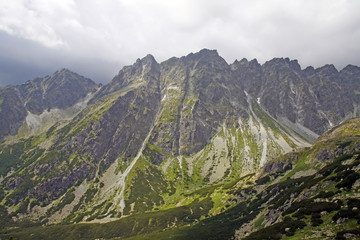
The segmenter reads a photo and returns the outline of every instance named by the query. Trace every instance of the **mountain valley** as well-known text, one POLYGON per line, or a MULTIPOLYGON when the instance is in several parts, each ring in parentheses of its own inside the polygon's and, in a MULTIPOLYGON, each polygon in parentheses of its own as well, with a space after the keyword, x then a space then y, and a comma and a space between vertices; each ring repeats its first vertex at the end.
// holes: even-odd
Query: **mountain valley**
POLYGON ((350 65, 339 71, 331 64, 317 69, 310 67, 302 69, 296 60, 285 58, 275 58, 261 65, 256 59, 249 61, 245 59, 229 64, 214 50, 203 49, 199 52, 159 63, 150 54, 123 69, 106 85, 98 85, 91 80, 65 69, 59 70, 52 75, 27 81, 21 85, 0 88, 0 203, 1 227, 0 238, 34 239, 335 239, 360 238, 360 154, 360 122, 359 118, 360 94, 360 68, 350 65))

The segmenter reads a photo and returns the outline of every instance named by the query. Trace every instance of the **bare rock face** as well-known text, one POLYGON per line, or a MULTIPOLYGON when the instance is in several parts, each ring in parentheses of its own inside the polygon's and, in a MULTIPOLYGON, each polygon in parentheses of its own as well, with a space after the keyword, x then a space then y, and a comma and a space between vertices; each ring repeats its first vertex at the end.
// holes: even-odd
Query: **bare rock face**
POLYGON ((178 155, 182 154, 189 155, 202 149, 210 140, 222 125, 225 119, 232 119, 232 123, 242 115, 247 116, 246 109, 247 104, 244 92, 236 82, 230 67, 215 51, 205 49, 197 53, 188 55, 179 59, 173 58, 161 63, 161 75, 162 109, 161 116, 156 123, 155 128, 155 133, 152 137, 150 142, 164 150, 163 154, 169 154, 178 155))
POLYGON ((291 122, 300 124, 320 135, 330 128, 338 124, 345 119, 356 116, 359 103, 359 98, 356 93, 359 88, 359 68, 350 65, 339 72, 333 65, 329 65, 316 69, 309 67, 302 71, 297 61, 286 58, 275 58, 260 66, 255 60, 249 62, 245 59, 234 62, 231 66, 243 86, 253 97, 258 99, 261 105, 264 106, 269 113, 276 118, 284 117, 290 120, 291 122))
POLYGON ((46 110, 54 108, 64 109, 73 105, 86 96, 88 93, 96 91, 97 85, 91 80, 81 76, 66 69, 62 69, 47 77, 34 79, 26 82, 18 87, 20 94, 23 99, 27 110, 35 114, 39 114, 46 110))
POLYGON ((158 111, 160 102, 160 98, 159 65, 152 56, 149 55, 138 61, 131 67, 127 67, 116 76, 107 87, 106 85, 95 98, 105 94, 107 95, 119 90, 124 87, 140 83, 139 87, 130 90, 117 98, 112 106, 100 117, 98 121, 90 124, 81 135, 76 136, 71 140, 71 144, 82 145, 81 154, 87 155, 95 162, 103 159, 104 164, 100 171, 104 170, 119 157, 123 156, 124 162, 128 163, 130 159, 134 158, 151 127, 158 111), (127 78, 123 79, 124 74, 127 78))
POLYGON ((2 121, 0 128, 0 140, 7 135, 15 135, 27 116, 27 112, 38 115, 50 109, 65 109, 72 106, 85 98, 88 94, 96 91, 99 86, 91 80, 70 71, 66 69, 62 69, 49 76, 42 78, 38 78, 30 80, 23 84, 18 86, 10 86, 0 90, 0 107, 3 109, 0 113, 2 121))
POLYGON ((0 120, 1 118, 0 125, 0 142, 4 136, 9 135, 15 135, 18 129, 21 125, 25 118, 27 114, 26 110, 24 107, 22 102, 15 89, 8 87, 0 89, 0 120))

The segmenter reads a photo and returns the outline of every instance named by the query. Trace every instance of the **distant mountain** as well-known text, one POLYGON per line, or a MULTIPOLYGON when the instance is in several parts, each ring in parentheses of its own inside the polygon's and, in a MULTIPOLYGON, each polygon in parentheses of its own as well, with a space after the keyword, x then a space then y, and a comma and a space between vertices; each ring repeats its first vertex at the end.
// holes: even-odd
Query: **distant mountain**
POLYGON ((20 127, 25 124, 30 128, 39 121, 39 116, 43 116, 55 109, 58 110, 65 110, 73 106, 86 98, 88 94, 93 93, 97 90, 98 86, 92 81, 66 69, 59 70, 52 75, 27 81, 26 83, 16 86, 10 86, 0 89, 0 116, 1 120, 0 131, 0 141, 7 135, 16 135, 20 127))
MULTIPOLYGON (((318 136, 340 123, 358 115, 360 84, 360 68, 350 65, 339 72, 331 64, 315 70, 310 67, 302 70, 296 60, 277 58, 260 65, 256 60, 248 61, 244 59, 229 65, 215 50, 204 49, 199 52, 157 63, 153 56, 149 55, 124 68, 106 85, 100 88, 90 80, 66 70, 62 70, 42 79, 31 80, 22 85, 0 89, 0 116, 5 119, 1 134, 5 140, 0 146, 1 203, 0 212, 5 220, 1 235, 6 236, 9 228, 23 224, 86 223, 110 222, 106 225, 92 225, 99 231, 85 230, 85 239, 100 238, 128 237, 144 234, 144 238, 165 238, 172 234, 180 239, 192 237, 208 239, 212 233, 215 239, 251 236, 283 221, 282 214, 294 201, 304 200, 287 194, 287 184, 297 187, 301 180, 310 187, 317 183, 312 181, 323 168, 332 163, 340 156, 351 155, 357 164, 358 141, 357 136, 358 120, 352 120, 317 140, 318 136), (119 226, 123 231, 104 233, 108 226, 119 226), (218 232, 203 232, 219 224, 218 232), (161 234, 158 230, 175 228, 161 234), (311 146, 315 142, 314 147, 299 151, 298 149, 311 146), (269 202, 278 208, 268 207, 269 202)), ((53 234, 60 225, 55 225, 44 232, 53 234)), ((33 237, 44 237, 36 228, 33 237)), ((65 225, 61 231, 68 232, 71 225, 65 225)), ((310 190, 304 199, 314 197, 310 190)), ((325 177, 320 181, 338 181, 325 177)), ((64 234, 63 239, 76 237, 64 234)), ((19 236, 33 230, 25 229, 19 236)), ((76 230, 84 225, 76 225, 76 230)), ((10 233, 17 237, 16 231, 10 233)))

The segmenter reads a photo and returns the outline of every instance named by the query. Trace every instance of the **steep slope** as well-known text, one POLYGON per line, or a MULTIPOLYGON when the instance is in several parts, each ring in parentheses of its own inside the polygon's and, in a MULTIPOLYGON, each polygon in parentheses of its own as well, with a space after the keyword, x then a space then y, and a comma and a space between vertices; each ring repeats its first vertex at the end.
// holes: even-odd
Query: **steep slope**
POLYGON ((360 174, 360 119, 352 119, 322 136, 312 147, 284 155, 265 164, 257 176, 253 174, 245 176, 237 181, 209 186, 183 196, 187 204, 182 206, 173 206, 169 208, 134 215, 104 224, 87 224, 55 225, 46 227, 16 228, 7 228, 0 231, 0 236, 7 238, 11 236, 30 239, 51 239, 55 238, 64 239, 94 239, 98 238, 109 239, 238 239, 336 239, 360 238, 359 224, 360 218, 359 184, 360 174))
POLYGON ((71 118, 84 108, 88 95, 95 92, 99 86, 89 79, 83 77, 66 69, 63 69, 56 72, 52 75, 41 78, 30 80, 23 84, 18 86, 8 86, 0 90, 0 107, 3 111, 0 111, 1 124, 0 129, 0 140, 9 135, 15 135, 21 132, 23 136, 41 132, 37 130, 45 129, 49 127, 53 124, 64 118, 71 118))
MULTIPOLYGON (((16 145, 4 145, 3 158, 15 158, 14 154, 23 155, 13 168, 13 174, 4 179, 3 183, 7 192, 6 205, 16 204, 16 209, 23 205, 29 206, 29 199, 34 199, 31 208, 30 218, 38 219, 39 214, 51 216, 65 205, 61 200, 70 198, 73 204, 68 213, 72 211, 75 204, 87 206, 88 200, 85 196, 94 192, 92 184, 98 184, 105 170, 115 162, 116 166, 112 173, 122 173, 131 163, 149 132, 157 112, 156 105, 160 103, 158 75, 158 65, 153 59, 145 58, 138 62, 143 71, 139 73, 139 81, 132 81, 131 84, 115 92, 99 98, 95 103, 91 104, 68 124, 60 128, 51 128, 46 132, 39 136, 28 139, 27 144, 17 151, 12 151, 16 145), (32 152, 39 152, 35 159, 32 155, 32 152)), ((49 221, 55 221, 62 220, 67 214, 50 218, 49 221)), ((101 199, 97 202, 91 202, 91 208, 105 203, 101 199)), ((111 178, 107 180, 105 175, 102 184, 107 181, 111 185, 116 185, 111 178)), ((117 196, 122 190, 113 187, 113 194, 117 196)), ((107 193, 105 201, 112 201, 111 195, 107 193)), ((107 185, 102 189, 107 192, 110 187, 107 185)))
POLYGON ((40 114, 47 110, 56 108, 59 109, 64 109, 72 106, 80 100, 84 98, 87 94, 96 91, 97 85, 89 79, 83 77, 66 69, 63 69, 56 72, 52 75, 27 81, 27 82, 17 87, 19 93, 25 104, 25 108, 30 112, 34 114, 40 114))
POLYGON ((22 102, 18 95, 16 93, 15 89, 11 88, 0 88, 0 120, 1 118, 0 125, 0 140, 2 140, 4 136, 11 135, 15 135, 18 129, 22 124, 27 114, 22 102))
MULTIPOLYGON (((303 126, 318 134, 322 134, 328 129, 340 123, 345 119, 357 116, 357 111, 359 104, 359 83, 360 79, 358 67, 350 65, 338 72, 333 65, 329 65, 316 69, 309 67, 303 70, 295 59, 291 61, 287 58, 275 58, 262 65, 258 64, 255 59, 249 62, 245 59, 234 62, 231 66, 234 71, 246 90, 275 118, 288 126, 294 128, 297 124, 301 129, 303 126)), ((311 138, 316 140, 316 135, 311 138)))

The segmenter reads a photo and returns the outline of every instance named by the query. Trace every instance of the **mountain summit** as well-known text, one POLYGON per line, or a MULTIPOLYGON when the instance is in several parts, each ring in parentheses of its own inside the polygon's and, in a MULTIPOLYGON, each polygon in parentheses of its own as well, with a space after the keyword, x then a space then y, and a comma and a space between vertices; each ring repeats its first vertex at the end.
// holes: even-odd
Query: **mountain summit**
MULTIPOLYGON (((87 95, 96 91, 98 87, 93 81, 70 71, 66 69, 58 70, 52 75, 41 78, 32 79, 23 84, 16 86, 10 86, 0 89, 0 116, 1 120, 0 131, 0 141, 7 135, 16 135, 23 124, 26 123, 26 117, 32 118, 32 115, 40 115, 53 109, 66 109, 71 107, 80 101, 85 99, 87 95)), ((27 125, 30 125, 29 120, 27 125)))

